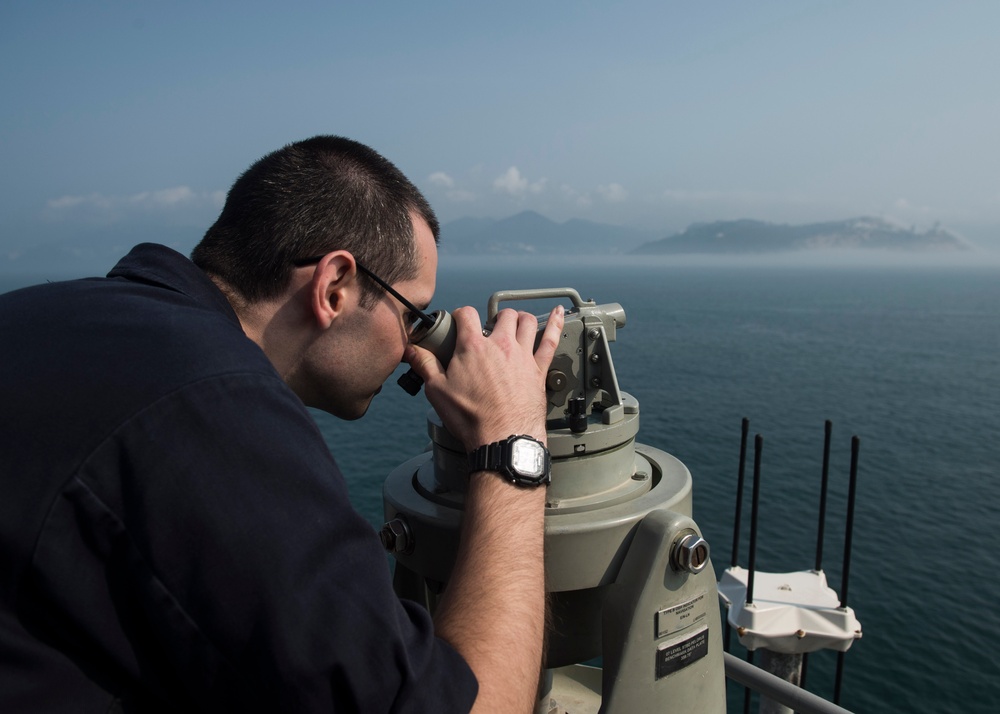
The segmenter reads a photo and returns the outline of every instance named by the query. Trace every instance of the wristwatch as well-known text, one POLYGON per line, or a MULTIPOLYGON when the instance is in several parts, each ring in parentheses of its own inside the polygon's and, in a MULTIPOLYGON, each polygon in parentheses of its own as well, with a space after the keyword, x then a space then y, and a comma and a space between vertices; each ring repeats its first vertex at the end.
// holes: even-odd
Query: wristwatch
POLYGON ((549 452, 541 442, 531 437, 522 435, 513 435, 504 440, 481 446, 469 454, 470 472, 483 471, 496 471, 507 480, 519 486, 532 487, 547 485, 551 479, 551 465, 549 452))

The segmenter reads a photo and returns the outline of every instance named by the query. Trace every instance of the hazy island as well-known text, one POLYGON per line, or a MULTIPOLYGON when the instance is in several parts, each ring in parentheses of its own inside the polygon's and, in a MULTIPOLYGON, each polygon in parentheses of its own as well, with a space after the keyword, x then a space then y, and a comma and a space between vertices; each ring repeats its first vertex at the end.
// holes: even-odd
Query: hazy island
POLYGON ((910 251, 967 250, 971 246, 959 236, 937 225, 924 232, 918 232, 914 227, 906 228, 879 218, 859 217, 845 220, 798 225, 778 224, 754 220, 721 221, 693 224, 681 233, 640 245, 630 252, 637 254, 715 254, 768 253, 811 250, 852 249, 868 249, 910 251))
POLYGON ((788 225, 748 219, 693 224, 682 232, 660 239, 654 232, 578 219, 557 223, 534 211, 525 211, 505 219, 465 218, 445 224, 442 229, 441 252, 474 255, 556 255, 571 252, 581 255, 651 254, 758 254, 816 250, 861 250, 868 249, 915 252, 932 251, 962 251, 971 248, 970 244, 956 234, 937 225, 923 232, 878 218, 862 217, 802 225, 788 225))

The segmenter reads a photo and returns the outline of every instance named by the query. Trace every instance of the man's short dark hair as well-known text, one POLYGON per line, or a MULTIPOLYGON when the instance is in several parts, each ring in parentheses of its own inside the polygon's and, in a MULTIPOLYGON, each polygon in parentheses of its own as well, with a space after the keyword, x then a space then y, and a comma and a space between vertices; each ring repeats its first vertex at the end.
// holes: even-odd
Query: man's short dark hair
MULTIPOLYGON (((318 136, 286 146, 258 160, 236 180, 229 192, 222 213, 192 253, 192 261, 208 273, 218 277, 250 303, 278 296, 289 284, 293 261, 342 249, 351 252, 361 264, 390 283, 413 278, 417 272, 411 212, 421 216, 429 225, 437 242, 440 226, 429 204, 414 185, 387 159, 363 144, 338 136, 318 136)), ((362 304, 370 307, 381 293, 373 281, 363 280, 362 304)))

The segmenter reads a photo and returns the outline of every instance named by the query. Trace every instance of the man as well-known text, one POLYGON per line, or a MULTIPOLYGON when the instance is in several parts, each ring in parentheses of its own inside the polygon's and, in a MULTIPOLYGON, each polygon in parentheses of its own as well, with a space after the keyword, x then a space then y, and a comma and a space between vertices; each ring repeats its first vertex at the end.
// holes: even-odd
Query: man
POLYGON ((541 662, 544 598, 542 559, 544 488, 519 487, 488 471, 471 473, 459 557, 433 621, 418 605, 395 598, 376 534, 348 505, 344 480, 303 405, 314 406, 346 419, 359 418, 401 359, 425 380, 427 398, 469 452, 519 433, 545 442, 544 378, 562 323, 561 309, 554 310, 535 354, 536 319, 505 309, 488 337, 471 307, 454 311, 458 344, 446 371, 431 353, 407 343, 413 308, 426 308, 435 290, 437 221, 420 193, 394 166, 369 148, 338 137, 316 137, 263 157, 235 182, 219 219, 192 254, 193 263, 163 246, 139 245, 104 278, 39 286, 0 296, 0 711, 367 711, 531 711, 541 662))

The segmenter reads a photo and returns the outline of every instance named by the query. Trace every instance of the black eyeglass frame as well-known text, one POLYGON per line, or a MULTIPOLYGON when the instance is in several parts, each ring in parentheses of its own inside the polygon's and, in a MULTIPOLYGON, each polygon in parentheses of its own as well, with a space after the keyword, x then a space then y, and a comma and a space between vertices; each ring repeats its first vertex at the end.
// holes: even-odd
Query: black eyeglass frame
MULTIPOLYGON (((386 282, 367 268, 355 258, 355 264, 358 270, 377 283, 380 287, 406 307, 411 313, 415 314, 425 329, 430 329, 435 323, 435 319, 415 306, 386 282)), ((296 267, 303 267, 320 262, 327 254, 306 258, 293 260, 292 265, 296 267)))

